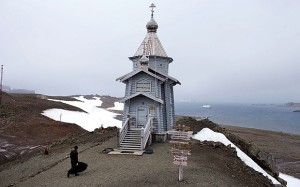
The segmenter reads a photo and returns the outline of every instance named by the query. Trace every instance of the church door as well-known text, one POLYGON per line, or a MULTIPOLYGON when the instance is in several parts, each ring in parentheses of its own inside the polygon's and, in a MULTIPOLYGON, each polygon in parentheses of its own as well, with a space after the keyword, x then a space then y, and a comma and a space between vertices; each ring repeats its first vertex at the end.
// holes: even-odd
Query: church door
POLYGON ((144 127, 146 125, 148 117, 148 108, 144 106, 141 106, 137 108, 137 126, 140 127, 144 127))

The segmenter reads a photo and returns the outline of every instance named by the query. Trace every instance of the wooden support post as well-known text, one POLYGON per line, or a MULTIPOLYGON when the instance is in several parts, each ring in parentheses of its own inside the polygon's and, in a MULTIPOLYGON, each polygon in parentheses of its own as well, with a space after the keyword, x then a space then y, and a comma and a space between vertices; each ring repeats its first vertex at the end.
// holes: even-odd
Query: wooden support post
POLYGON ((148 141, 148 145, 150 146, 152 142, 152 133, 150 132, 149 140, 148 141))
POLYGON ((183 165, 179 165, 179 180, 180 182, 183 181, 183 177, 184 179, 183 174, 183 165))
POLYGON ((120 145, 120 128, 117 128, 117 146, 119 149, 120 145))
POLYGON ((3 65, 1 65, 1 73, 0 86, 0 107, 2 103, 2 91, 3 87, 2 87, 3 73, 3 65))
POLYGON ((130 115, 127 115, 128 121, 128 130, 130 130, 130 124, 131 120, 130 119, 130 115))
POLYGON ((141 131, 141 145, 140 150, 143 151, 143 145, 145 140, 144 139, 144 129, 142 126, 141 131))

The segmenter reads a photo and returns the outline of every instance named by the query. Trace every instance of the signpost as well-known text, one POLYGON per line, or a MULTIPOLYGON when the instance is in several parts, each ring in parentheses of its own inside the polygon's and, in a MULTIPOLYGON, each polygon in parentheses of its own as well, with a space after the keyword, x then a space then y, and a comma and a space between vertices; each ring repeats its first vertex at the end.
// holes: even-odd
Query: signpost
POLYGON ((171 139, 170 143, 173 145, 171 151, 174 154, 173 163, 174 164, 179 166, 179 181, 182 181, 183 179, 183 166, 187 166, 187 162, 188 158, 187 156, 191 155, 189 141, 193 134, 193 132, 188 130, 191 128, 183 125, 175 125, 177 126, 173 126, 173 130, 168 131, 168 134, 171 134, 171 139))
POLYGON ((3 87, 2 86, 3 72, 3 65, 1 65, 1 74, 0 87, 0 107, 2 103, 2 91, 3 87))

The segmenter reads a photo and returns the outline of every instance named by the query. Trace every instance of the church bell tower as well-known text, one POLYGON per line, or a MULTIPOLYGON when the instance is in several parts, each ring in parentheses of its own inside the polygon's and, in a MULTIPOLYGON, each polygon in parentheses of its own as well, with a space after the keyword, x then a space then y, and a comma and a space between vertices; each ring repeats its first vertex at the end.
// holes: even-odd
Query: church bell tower
POLYGON ((154 137, 155 140, 160 141, 160 136, 165 134, 175 123, 175 117, 174 98, 173 87, 181 82, 169 75, 169 65, 173 62, 172 58, 168 56, 157 35, 158 25, 154 18, 154 10, 155 6, 152 2, 151 7, 151 17, 146 26, 147 32, 145 37, 135 53, 132 57, 129 57, 132 63, 133 70, 121 77, 117 78, 117 80, 126 84, 125 96, 120 102, 124 102, 123 119, 123 126, 128 123, 129 128, 146 128, 147 123, 151 121, 151 133, 154 137))

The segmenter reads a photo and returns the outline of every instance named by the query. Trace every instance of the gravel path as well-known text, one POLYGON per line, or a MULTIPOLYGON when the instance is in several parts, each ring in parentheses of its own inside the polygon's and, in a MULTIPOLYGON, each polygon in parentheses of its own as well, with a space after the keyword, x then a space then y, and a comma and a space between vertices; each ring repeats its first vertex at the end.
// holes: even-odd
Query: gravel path
POLYGON ((115 147, 117 138, 113 137, 99 145, 94 146, 90 143, 79 146, 79 161, 85 162, 89 165, 87 170, 83 172, 78 176, 73 176, 67 178, 67 171, 70 167, 70 161, 67 157, 71 148, 58 153, 53 153, 48 156, 36 156, 25 162, 13 166, 9 169, 3 170, 0 174, 1 181, 0 186, 7 186, 11 184, 15 184, 15 186, 29 187, 34 186, 65 186, 87 186, 91 187, 96 186, 223 186, 270 186, 267 180, 259 174, 244 165, 227 147, 217 148, 210 146, 197 143, 192 145, 192 155, 189 157, 188 166, 184 168, 185 181, 181 182, 177 182, 178 174, 178 166, 173 165, 172 160, 172 154, 168 151, 172 148, 169 143, 153 144, 150 148, 154 150, 154 154, 144 154, 143 156, 125 155, 112 155, 102 154, 101 150, 108 147, 115 147))

